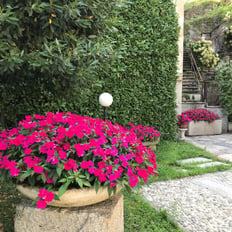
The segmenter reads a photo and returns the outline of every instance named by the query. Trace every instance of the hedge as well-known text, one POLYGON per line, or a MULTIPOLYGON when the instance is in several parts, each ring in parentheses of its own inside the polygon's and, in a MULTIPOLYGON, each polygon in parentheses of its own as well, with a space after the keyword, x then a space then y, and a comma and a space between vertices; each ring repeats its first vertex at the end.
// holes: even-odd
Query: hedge
POLYGON ((103 111, 98 102, 99 95, 103 92, 110 92, 115 100, 108 110, 109 120, 125 125, 129 122, 148 126, 152 126, 161 131, 163 139, 174 139, 176 126, 175 91, 177 74, 176 69, 178 50, 177 42, 179 29, 175 7, 172 0, 133 0, 128 2, 124 0, 106 1, 91 0, 83 1, 54 1, 52 6, 46 1, 39 1, 33 4, 27 0, 21 1, 4 1, 0 5, 4 9, 0 19, 1 23, 0 28, 0 71, 2 98, 1 108, 2 122, 11 125, 26 114, 43 113, 50 111, 71 111, 75 113, 97 117, 102 117, 103 111))
POLYGON ((121 7, 117 23, 109 33, 105 35, 108 40, 115 41, 114 48, 120 55, 118 59, 113 59, 109 62, 100 66, 98 72, 98 76, 101 86, 92 88, 86 95, 85 102, 78 109, 81 114, 102 117, 103 111, 99 105, 98 100, 99 95, 103 92, 107 92, 111 93, 114 99, 112 106, 109 107, 108 112, 109 120, 125 125, 130 122, 149 126, 153 126, 161 132, 163 139, 174 139, 176 126, 175 94, 176 80, 177 76, 176 69, 178 49, 177 42, 179 29, 178 28, 176 11, 172 1, 146 0, 133 0, 126 6, 121 7))

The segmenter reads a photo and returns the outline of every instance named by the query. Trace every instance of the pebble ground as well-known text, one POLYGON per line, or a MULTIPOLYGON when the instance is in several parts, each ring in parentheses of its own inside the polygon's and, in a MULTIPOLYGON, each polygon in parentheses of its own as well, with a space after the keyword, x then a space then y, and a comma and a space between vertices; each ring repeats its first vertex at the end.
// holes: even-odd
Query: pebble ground
MULTIPOLYGON (((144 186, 141 190, 142 197, 151 203, 156 210, 165 209, 171 214, 180 226, 187 232, 232 232, 232 170, 214 173, 168 181, 156 182, 148 186, 144 186)), ((188 137, 188 140, 192 139, 192 143, 199 146, 206 146, 203 148, 211 148, 211 152, 220 158, 222 158, 226 153, 227 160, 231 161, 232 155, 232 134, 225 135, 220 135, 216 137, 212 136, 201 136, 201 140, 197 137, 188 137)))

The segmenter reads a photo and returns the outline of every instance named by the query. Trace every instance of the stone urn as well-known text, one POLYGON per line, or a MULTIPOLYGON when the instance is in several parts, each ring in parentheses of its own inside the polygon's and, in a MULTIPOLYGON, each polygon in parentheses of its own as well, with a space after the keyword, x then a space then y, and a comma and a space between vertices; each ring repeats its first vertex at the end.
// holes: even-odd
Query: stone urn
MULTIPOLYGON (((104 201, 108 199, 114 195, 113 193, 109 196, 107 187, 100 187, 97 193, 96 192, 94 188, 95 187, 89 188, 85 187, 87 188, 79 189, 71 189, 66 191, 60 198, 60 200, 52 200, 54 201, 48 203, 49 206, 62 207, 79 207, 96 204, 100 202, 104 201)), ((18 191, 22 193, 23 195, 32 200, 35 200, 37 196, 38 192, 35 188, 30 187, 21 185, 17 185, 16 187, 18 191)), ((117 185, 116 192, 117 193, 123 188, 119 185, 117 185)), ((57 191, 53 193, 57 194, 57 191)))
POLYGON ((153 150, 154 151, 156 151, 156 145, 159 143, 160 139, 157 139, 157 140, 149 142, 143 142, 144 145, 149 148, 153 150))

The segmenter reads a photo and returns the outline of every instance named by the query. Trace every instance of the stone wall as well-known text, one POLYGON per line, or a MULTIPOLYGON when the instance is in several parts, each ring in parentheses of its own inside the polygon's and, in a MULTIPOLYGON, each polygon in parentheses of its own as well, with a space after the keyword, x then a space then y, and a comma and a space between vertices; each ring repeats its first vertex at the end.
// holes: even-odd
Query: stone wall
POLYGON ((176 10, 178 14, 179 20, 178 19, 180 30, 178 44, 179 48, 179 52, 177 68, 178 77, 176 85, 176 94, 177 112, 179 113, 181 112, 182 94, 182 89, 183 71, 183 51, 184 33, 184 1, 182 0, 174 0, 174 2, 176 5, 176 10))

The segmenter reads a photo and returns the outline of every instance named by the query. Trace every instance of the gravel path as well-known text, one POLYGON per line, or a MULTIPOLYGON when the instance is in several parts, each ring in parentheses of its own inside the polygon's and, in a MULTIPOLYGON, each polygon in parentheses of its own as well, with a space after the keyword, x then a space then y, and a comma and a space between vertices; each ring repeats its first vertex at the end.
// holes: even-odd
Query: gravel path
POLYGON ((232 232, 232 170, 221 172, 211 174, 207 174, 200 176, 191 177, 170 181, 156 182, 142 188, 141 193, 142 197, 151 203, 157 210, 161 208, 167 210, 175 219, 184 230, 188 232, 232 232))

